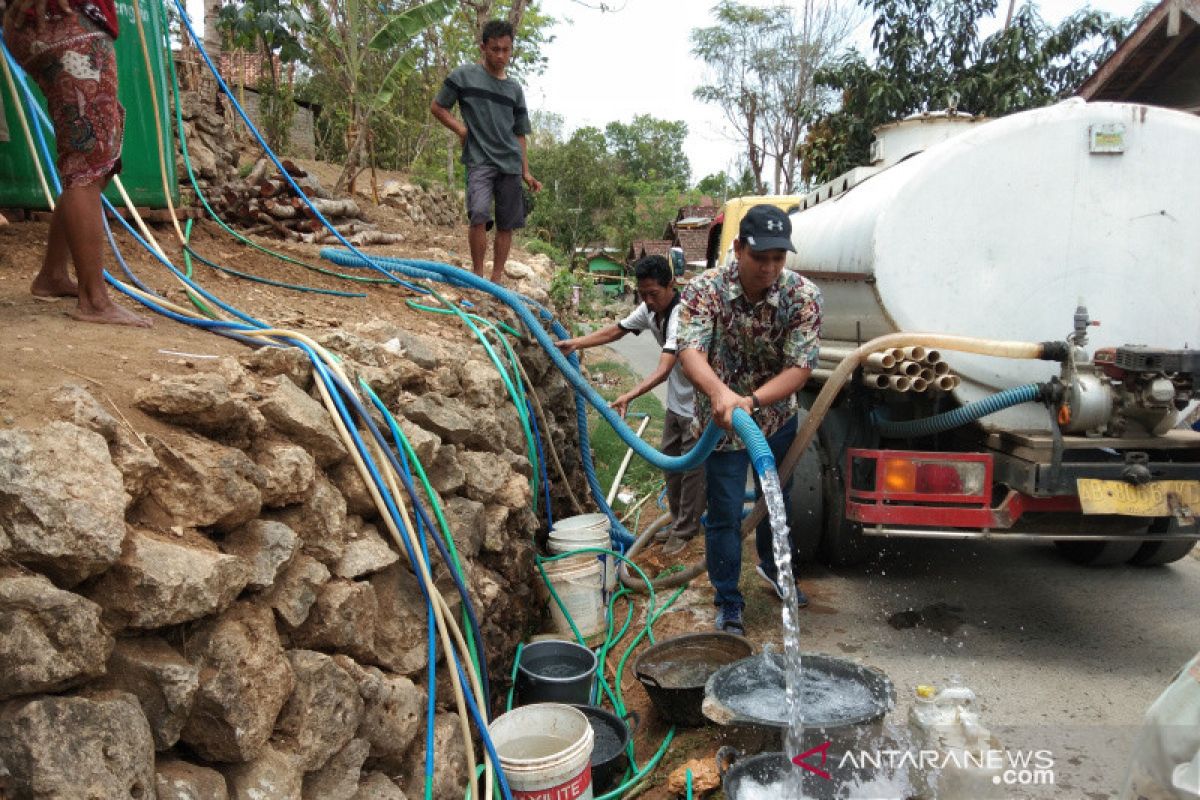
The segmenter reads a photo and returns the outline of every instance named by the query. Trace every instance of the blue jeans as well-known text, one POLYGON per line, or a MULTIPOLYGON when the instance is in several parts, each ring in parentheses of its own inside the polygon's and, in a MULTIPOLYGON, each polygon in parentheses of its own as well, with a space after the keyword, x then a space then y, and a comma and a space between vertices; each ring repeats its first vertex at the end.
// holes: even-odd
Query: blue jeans
MULTIPOLYGON (((741 449, 732 451, 714 451, 705 462, 708 500, 705 533, 706 566, 709 578, 715 590, 715 603, 718 607, 735 606, 740 609, 745 605, 738 587, 742 557, 741 526, 746 477, 750 462, 747 450, 741 449)), ((770 575, 776 574, 769 518, 765 518, 756 528, 755 538, 758 561, 770 575)), ((797 422, 794 416, 781 430, 768 438, 768 443, 777 463, 781 462, 796 434, 797 422)), ((784 494, 789 530, 794 529, 793 513, 786 488, 784 494)), ((762 494, 758 476, 754 475, 756 498, 762 494)))

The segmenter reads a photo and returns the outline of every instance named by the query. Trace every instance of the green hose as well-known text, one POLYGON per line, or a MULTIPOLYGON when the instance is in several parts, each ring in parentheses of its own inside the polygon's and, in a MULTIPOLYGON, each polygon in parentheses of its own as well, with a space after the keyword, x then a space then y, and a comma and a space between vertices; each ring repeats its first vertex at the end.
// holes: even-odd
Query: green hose
MULTIPOLYGON (((425 491, 441 533, 452 559, 454 568, 460 574, 465 574, 455 544, 436 494, 414 449, 393 416, 382 401, 366 382, 360 378, 359 384, 373 404, 382 414, 395 440, 399 442, 406 456, 425 491)), ((478 644, 475 640, 466 610, 461 611, 463 624, 462 630, 477 675, 481 669, 481 664, 478 653, 478 644)))

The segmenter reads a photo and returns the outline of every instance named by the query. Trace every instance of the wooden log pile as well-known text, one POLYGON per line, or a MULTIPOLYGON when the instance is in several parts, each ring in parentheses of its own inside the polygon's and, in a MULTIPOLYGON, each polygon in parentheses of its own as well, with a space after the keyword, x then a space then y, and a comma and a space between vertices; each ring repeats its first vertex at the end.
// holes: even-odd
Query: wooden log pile
POLYGON ((296 194, 286 179, 275 171, 272 163, 266 158, 259 160, 245 177, 226 183, 213 197, 214 208, 229 225, 241 226, 249 233, 274 236, 281 239, 313 244, 336 243, 337 239, 318 217, 317 212, 332 224, 338 232, 354 245, 387 244, 403 241, 402 234, 379 231, 375 224, 361 218, 361 211, 354 199, 334 197, 323 187, 318 179, 290 161, 282 160, 283 167, 309 199, 312 207, 296 194))

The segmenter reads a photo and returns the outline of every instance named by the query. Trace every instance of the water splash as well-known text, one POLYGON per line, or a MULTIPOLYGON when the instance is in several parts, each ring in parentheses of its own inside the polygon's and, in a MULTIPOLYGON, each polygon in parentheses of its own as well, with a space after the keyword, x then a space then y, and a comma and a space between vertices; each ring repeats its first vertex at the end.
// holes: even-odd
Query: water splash
MULTIPOLYGON (((783 494, 777 472, 773 469, 767 469, 760 476, 763 497, 770 521, 777 578, 782 594, 782 613, 784 648, 783 654, 786 683, 786 702, 788 729, 785 739, 785 753, 790 756, 804 752, 803 733, 804 728, 801 681, 802 669, 799 622, 799 611, 792 562, 791 540, 783 494)), ((785 776, 783 784, 784 796, 798 798, 803 796, 803 769, 793 766, 785 776)))

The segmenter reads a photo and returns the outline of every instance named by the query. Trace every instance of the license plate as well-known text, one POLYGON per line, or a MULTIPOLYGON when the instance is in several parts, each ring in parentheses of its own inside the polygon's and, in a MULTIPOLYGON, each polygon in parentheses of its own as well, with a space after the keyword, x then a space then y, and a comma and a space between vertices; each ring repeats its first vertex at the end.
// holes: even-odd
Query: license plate
POLYGON ((1111 514, 1152 517, 1170 516, 1182 507, 1200 511, 1200 481, 1190 480, 1167 480, 1136 486, 1121 481, 1077 478, 1077 489, 1082 511, 1086 514, 1111 514))

